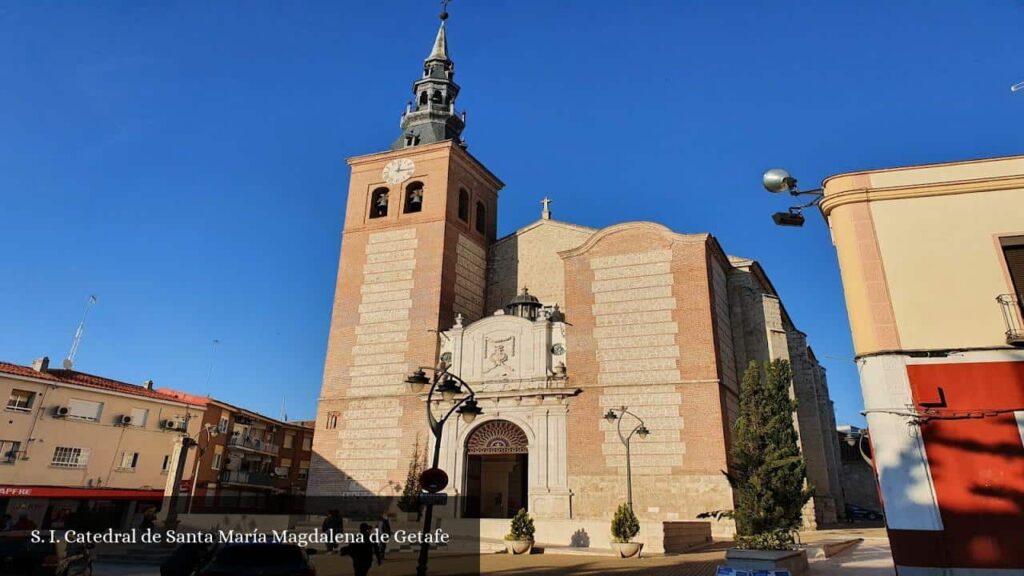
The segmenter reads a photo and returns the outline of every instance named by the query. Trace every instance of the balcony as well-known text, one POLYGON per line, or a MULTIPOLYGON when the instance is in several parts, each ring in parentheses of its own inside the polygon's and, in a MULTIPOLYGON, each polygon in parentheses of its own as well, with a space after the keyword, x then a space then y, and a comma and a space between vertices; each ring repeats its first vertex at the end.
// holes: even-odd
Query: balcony
POLYGON ((258 472, 240 471, 226 471, 221 474, 220 481, 226 484, 238 484, 250 486, 268 487, 273 488, 276 478, 270 474, 258 472))
POLYGON ((1013 346, 1024 347, 1024 323, 1021 322, 1024 317, 1024 309, 1022 309, 1022 299, 1020 295, 1016 294, 1001 294, 996 299, 1001 308, 1004 324, 1006 329, 1005 334, 1007 343, 1013 346))
POLYGON ((234 448, 273 455, 278 455, 280 446, 258 439, 239 435, 230 437, 227 442, 228 449, 234 448))

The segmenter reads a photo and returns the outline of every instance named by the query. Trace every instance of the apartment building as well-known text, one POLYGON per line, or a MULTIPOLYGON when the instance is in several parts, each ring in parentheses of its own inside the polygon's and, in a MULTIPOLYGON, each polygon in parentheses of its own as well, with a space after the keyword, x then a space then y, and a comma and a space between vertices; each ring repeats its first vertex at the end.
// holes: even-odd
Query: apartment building
POLYGON ((192 496, 191 512, 220 511, 278 506, 300 502, 298 498, 283 498, 283 496, 304 496, 309 472, 313 433, 313 421, 288 422, 276 419, 212 398, 194 396, 174 390, 160 389, 159 393, 188 402, 201 403, 205 406, 197 440, 200 457, 186 468, 183 485, 192 496))
POLYGON ((131 526, 147 507, 160 507, 175 439, 181 435, 198 433, 206 406, 194 400, 174 398, 155 391, 151 382, 137 385, 71 370, 50 368, 48 358, 43 357, 29 366, 0 362, 0 398, 5 400, 0 428, 0 510, 17 521, 47 530, 73 524, 98 528, 131 526))
POLYGON ((897 573, 919 576, 1024 574, 1024 370, 1021 294, 1024 290, 1024 155, 840 174, 826 179, 820 206, 829 223, 838 254, 869 427, 874 469, 877 474, 897 573))

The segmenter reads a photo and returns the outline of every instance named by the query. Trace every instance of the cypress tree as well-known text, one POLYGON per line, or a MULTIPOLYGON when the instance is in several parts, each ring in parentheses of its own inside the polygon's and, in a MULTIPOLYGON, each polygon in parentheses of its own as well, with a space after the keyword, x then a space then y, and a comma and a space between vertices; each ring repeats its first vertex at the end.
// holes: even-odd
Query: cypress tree
POLYGON ((796 402, 790 395, 792 373, 788 360, 775 360, 764 365, 764 378, 757 362, 751 362, 746 371, 741 385, 739 414, 731 447, 732 473, 727 475, 734 490, 736 502, 735 518, 741 546, 761 548, 785 548, 792 544, 791 532, 798 529, 802 522, 802 509, 813 494, 813 489, 806 485, 806 464, 801 454, 793 421, 796 402))

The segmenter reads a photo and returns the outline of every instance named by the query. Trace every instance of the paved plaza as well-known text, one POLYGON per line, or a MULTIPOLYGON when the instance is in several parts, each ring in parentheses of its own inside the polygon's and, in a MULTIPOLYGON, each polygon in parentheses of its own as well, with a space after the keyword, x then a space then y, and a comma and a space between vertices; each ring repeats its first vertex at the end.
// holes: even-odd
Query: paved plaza
MULTIPOLYGON (((716 566, 723 564, 727 543, 718 543, 710 549, 687 554, 650 556, 639 559, 624 559, 589 553, 551 553, 511 556, 504 554, 485 554, 478 556, 432 552, 429 574, 451 576, 501 575, 510 576, 552 576, 566 574, 589 576, 605 575, 634 576, 714 576, 716 566)), ((882 528, 844 529, 804 533, 804 541, 809 544, 855 538, 864 538, 857 547, 827 559, 811 559, 811 574, 815 576, 895 576, 889 543, 882 528)), ((415 574, 416 556, 412 551, 390 555, 383 565, 371 568, 370 576, 406 576, 415 574)), ((350 558, 323 554, 314 556, 318 576, 345 576, 353 573, 350 558)), ((158 576, 159 568, 152 566, 97 564, 94 571, 95 576, 158 576)))

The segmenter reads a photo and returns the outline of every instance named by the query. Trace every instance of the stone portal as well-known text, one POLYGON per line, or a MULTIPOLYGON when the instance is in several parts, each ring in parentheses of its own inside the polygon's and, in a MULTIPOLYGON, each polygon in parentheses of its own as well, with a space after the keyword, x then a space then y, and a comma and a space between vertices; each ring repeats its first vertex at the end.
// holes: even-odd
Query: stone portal
POLYGON ((491 420, 473 430, 466 442, 466 492, 464 516, 472 518, 511 518, 521 508, 528 508, 528 439, 522 429, 507 420, 491 420))

